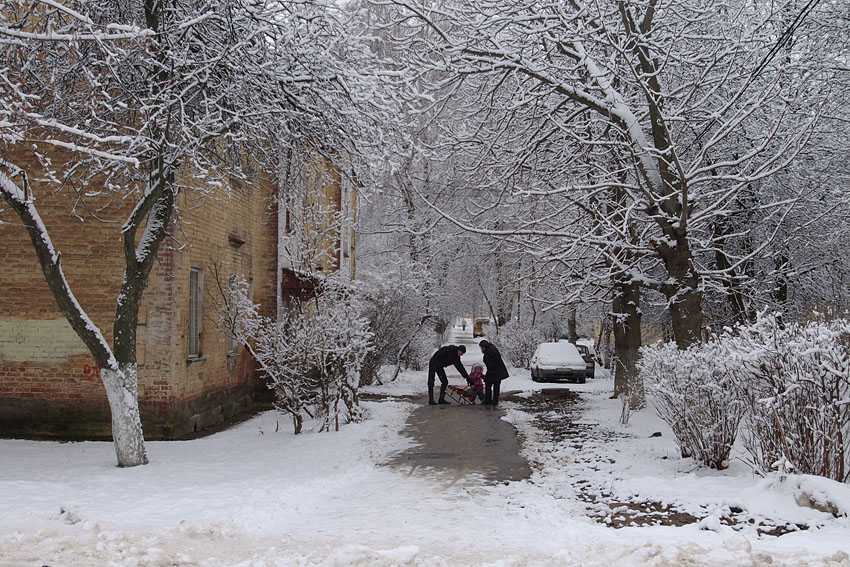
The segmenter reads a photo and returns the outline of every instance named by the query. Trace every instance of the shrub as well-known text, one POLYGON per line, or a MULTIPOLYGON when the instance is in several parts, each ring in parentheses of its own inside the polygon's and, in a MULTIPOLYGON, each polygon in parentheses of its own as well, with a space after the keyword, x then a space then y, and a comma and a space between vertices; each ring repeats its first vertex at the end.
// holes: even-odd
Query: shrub
POLYGON ((404 349, 410 329, 416 327, 416 317, 410 314, 415 312, 405 294, 393 287, 373 285, 366 299, 364 314, 369 323, 369 329, 373 336, 374 349, 367 356, 361 377, 361 384, 371 384, 379 381, 380 370, 384 365, 396 363, 399 352, 404 349))
POLYGON ((850 320, 840 319, 827 322, 791 323, 783 326, 775 315, 760 316, 754 325, 740 328, 738 335, 731 340, 743 363, 746 379, 739 382, 737 389, 739 396, 749 407, 743 441, 757 468, 764 472, 777 469, 822 476, 842 482, 850 481, 850 349, 850 320))
POLYGON ((276 407, 291 416, 295 433, 300 433, 305 416, 317 419, 319 431, 338 429, 340 424, 358 420, 361 414, 357 392, 364 360, 372 348, 372 335, 368 328, 368 321, 361 316, 359 302, 348 290, 329 283, 318 290, 315 298, 306 305, 302 313, 292 314, 285 320, 279 321, 260 316, 256 305, 248 299, 248 285, 243 281, 238 282, 229 307, 220 311, 226 327, 238 341, 246 347, 269 380, 276 396, 276 407))
POLYGON ((384 278, 360 283, 364 292, 364 317, 368 320, 369 329, 373 336, 374 347, 367 357, 361 375, 361 384, 372 384, 381 382, 381 369, 390 365, 395 365, 396 369, 392 379, 397 377, 402 368, 420 369, 423 357, 426 362, 434 350, 434 324, 433 317, 425 316, 420 294, 409 285, 390 276, 384 278))
POLYGON ((659 345, 643 348, 639 367, 650 392, 654 396, 659 415, 669 424, 684 455, 692 455, 711 468, 723 468, 740 421, 743 416, 742 443, 751 457, 753 466, 763 474, 775 470, 822 476, 842 482, 850 482, 850 321, 845 319, 782 324, 776 315, 760 315, 755 323, 727 330, 705 343, 679 352, 674 345, 659 345))
POLYGON ((537 346, 541 341, 542 335, 539 330, 529 325, 519 324, 516 320, 512 320, 501 327, 499 340, 502 346, 501 351, 509 361, 513 365, 518 368, 528 368, 532 357, 537 346))
POLYGON ((731 357, 722 341, 715 339, 703 345, 695 345, 684 351, 678 349, 674 343, 642 347, 638 367, 649 393, 653 396, 658 414, 671 428, 683 456, 692 456, 710 468, 723 469, 727 467, 729 455, 746 407, 737 398, 737 392, 731 383, 740 376, 740 364, 731 357))

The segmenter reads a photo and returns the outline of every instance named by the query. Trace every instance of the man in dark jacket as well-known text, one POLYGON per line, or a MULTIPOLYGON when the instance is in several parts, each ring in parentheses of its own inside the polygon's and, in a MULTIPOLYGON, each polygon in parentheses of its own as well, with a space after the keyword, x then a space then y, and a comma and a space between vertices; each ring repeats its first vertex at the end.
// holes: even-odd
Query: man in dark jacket
POLYGON ((462 345, 458 346, 453 345, 450 345, 439 348, 434 354, 429 361, 428 382, 429 405, 444 404, 449 404, 445 397, 448 382, 444 368, 453 365, 465 379, 468 379, 468 374, 461 362, 461 357, 466 351, 466 347, 462 345), (435 374, 439 376, 441 384, 439 402, 435 402, 433 393, 433 389, 435 384, 435 374))
POLYGON ((488 405, 497 405, 500 391, 500 382, 509 377, 508 371, 499 351, 495 346, 486 340, 482 340, 479 345, 483 354, 483 361, 486 367, 486 372, 484 377, 485 387, 484 399, 483 404, 488 405))

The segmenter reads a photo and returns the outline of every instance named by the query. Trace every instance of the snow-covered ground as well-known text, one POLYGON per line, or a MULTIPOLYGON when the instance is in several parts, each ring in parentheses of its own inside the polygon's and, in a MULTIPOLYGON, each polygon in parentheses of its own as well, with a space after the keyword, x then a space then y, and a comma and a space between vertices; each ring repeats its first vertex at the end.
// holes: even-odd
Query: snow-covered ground
MULTIPOLYGON (((850 521, 795 504, 794 483, 758 478, 738 459, 726 472, 708 471, 678 456, 667 427, 649 411, 633 415, 628 430, 618 425, 619 403, 610 399, 611 379, 603 377, 570 387, 580 391, 587 403, 582 422, 617 433, 602 441, 578 447, 550 445, 518 403, 505 403, 506 418, 517 426, 526 442, 526 455, 538 468, 529 480, 487 487, 475 479, 419 470, 414 474, 380 464, 411 443, 401 433, 412 404, 404 401, 365 402, 371 418, 333 433, 293 435, 287 419, 271 411, 228 430, 197 441, 147 443, 151 465, 118 470, 111 443, 65 443, 0 440, 0 567, 124 566, 155 567, 191 566, 234 567, 323 566, 553 566, 557 565, 850 566, 850 521), (582 475, 611 491, 672 504, 705 519, 685 527, 608 527, 591 519, 594 506, 579 499, 573 483, 582 475), (746 511, 754 519, 766 518, 809 525, 809 529, 777 537, 757 535, 754 529, 736 531, 718 521, 732 507, 746 511)), ((424 391, 425 372, 408 372, 394 384, 369 388, 372 393, 411 394, 424 391)), ((526 372, 515 371, 502 390, 528 392, 552 386, 532 383, 526 372)), ((825 484, 834 499, 850 502, 848 486, 825 484)), ((470 352, 463 359, 468 368, 480 353, 470 352)), ((481 411, 457 407, 434 411, 481 411)))

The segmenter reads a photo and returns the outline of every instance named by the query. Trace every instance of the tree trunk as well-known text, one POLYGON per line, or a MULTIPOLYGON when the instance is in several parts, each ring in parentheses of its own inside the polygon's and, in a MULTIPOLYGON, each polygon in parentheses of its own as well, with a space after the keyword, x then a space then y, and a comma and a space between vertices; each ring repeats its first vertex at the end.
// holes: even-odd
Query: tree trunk
POLYGON ((136 328, 141 297, 173 210, 174 194, 168 187, 173 181, 173 175, 156 174, 151 178, 148 190, 136 206, 124 226, 125 271, 113 324, 113 347, 110 348, 100 330, 92 321, 71 290, 61 266, 61 256, 55 249, 51 238, 37 210, 24 172, 20 172, 23 190, 7 176, 0 172, 0 193, 22 220, 31 240, 44 276, 59 308, 80 339, 85 343, 100 371, 110 408, 114 441, 119 466, 126 467, 148 464, 145 448, 138 402, 138 373, 136 359, 136 328), (136 243, 136 234, 143 222, 147 225, 142 240, 136 243))
POLYGON ((600 333, 600 339, 597 344, 601 345, 599 353, 602 359, 602 364, 605 369, 612 369, 611 343, 613 330, 613 322, 611 313, 606 313, 603 318, 600 333))
POLYGON ((498 325, 496 321, 497 317, 497 314, 492 303, 485 290, 479 274, 477 278, 478 285, 486 303, 487 303, 489 313, 490 313, 491 320, 496 328, 498 333, 498 325))
POLYGON ((436 340, 436 347, 439 348, 442 346, 445 336, 445 334, 449 326, 448 322, 442 319, 437 319, 435 326, 436 340))
POLYGON ((510 264, 506 265, 500 254, 496 254, 496 272, 496 311, 494 323, 498 331, 503 326, 512 318, 513 301, 512 301, 515 279, 508 274, 513 275, 515 270, 510 264))
POLYGON ((776 277, 772 295, 775 302, 783 311, 788 301, 788 282, 787 273, 789 262, 788 258, 784 253, 774 258, 774 262, 776 277))
POLYGON ((713 222, 713 228, 715 252, 715 262, 717 270, 725 273, 721 277, 721 281, 726 291, 726 299, 736 323, 746 323, 755 321, 755 312, 749 308, 747 300, 741 285, 741 279, 733 267, 726 253, 726 243, 732 231, 728 218, 723 218, 713 222))
POLYGON ((679 349, 683 350, 701 340, 701 336, 703 316, 701 305, 702 293, 689 289, 685 289, 670 300, 670 311, 674 337, 679 349))
POLYGON ((131 365, 122 365, 117 369, 105 368, 101 367, 100 371, 106 391, 112 418, 112 433, 119 467, 129 467, 148 463, 144 442, 138 402, 138 384, 137 365, 131 365))
POLYGON ((644 389, 636 368, 641 339, 640 285, 635 282, 614 282, 615 289, 611 315, 613 320, 614 348, 614 397, 628 396, 630 409, 638 409, 644 406, 645 402, 644 389))
POLYGON ((61 266, 59 253, 55 251, 51 238, 36 208, 24 174, 21 178, 25 188, 21 191, 7 176, 0 175, 3 196, 20 217, 30 237, 45 279, 60 309, 76 333, 87 346, 99 368, 109 403, 112 417, 113 435, 119 466, 135 466, 147 463, 138 406, 136 364, 121 368, 99 329, 92 322, 70 288, 61 266))
POLYGON ((677 240, 673 246, 664 243, 654 242, 655 248, 663 260, 666 270, 673 282, 661 286, 661 290, 667 299, 670 312, 674 338, 679 349, 685 350, 688 346, 700 342, 703 320, 703 314, 701 304, 702 296, 701 281, 693 265, 689 246, 685 235, 678 235, 677 240))
POLYGON ((680 350, 700 341, 703 319, 701 304, 702 293, 701 280, 693 264, 688 237, 689 231, 688 224, 691 209, 687 180, 674 165, 678 162, 676 145, 672 143, 673 137, 664 118, 662 106, 665 96, 660 80, 659 63, 652 55, 644 40, 651 32, 656 3, 649 3, 642 17, 636 18, 630 5, 624 2, 617 2, 623 26, 630 39, 630 49, 637 60, 646 80, 644 94, 651 128, 652 148, 658 176, 643 173, 658 201, 651 206, 653 217, 664 235, 664 240, 652 241, 652 246, 663 262, 671 283, 662 285, 661 289, 668 301, 675 339, 680 350))
POLYGON ((577 308, 571 307, 569 311, 568 320, 568 340, 572 343, 576 343, 577 339, 577 327, 576 318, 577 314, 575 309, 577 308))

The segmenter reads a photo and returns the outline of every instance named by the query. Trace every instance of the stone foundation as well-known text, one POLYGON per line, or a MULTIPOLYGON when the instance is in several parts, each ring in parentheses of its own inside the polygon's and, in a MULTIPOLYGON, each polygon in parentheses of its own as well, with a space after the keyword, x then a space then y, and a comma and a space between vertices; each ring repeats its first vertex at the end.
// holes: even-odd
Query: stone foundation
MULTIPOLYGON (((13 398, 0 398, 0 437, 78 441, 83 440, 111 440, 111 419, 108 406, 88 406, 78 403, 39 399, 13 398)), ((171 440, 185 437, 202 435, 254 411, 255 407, 253 385, 249 383, 228 389, 207 392, 196 398, 166 406, 141 403, 140 409, 145 440, 171 440)))

